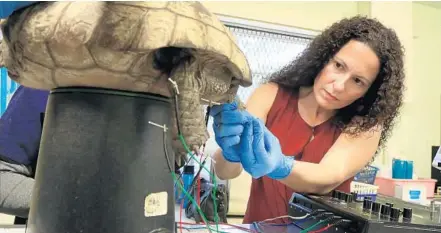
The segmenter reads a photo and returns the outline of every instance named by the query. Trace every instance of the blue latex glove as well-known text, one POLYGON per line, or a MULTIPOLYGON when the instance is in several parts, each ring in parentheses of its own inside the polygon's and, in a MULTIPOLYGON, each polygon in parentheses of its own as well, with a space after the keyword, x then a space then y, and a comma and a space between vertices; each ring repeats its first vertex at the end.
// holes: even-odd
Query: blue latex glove
POLYGON ((252 177, 257 178, 267 175, 271 178, 276 179, 282 179, 286 177, 290 174, 294 161, 293 157, 287 157, 282 154, 280 145, 278 139, 269 131, 261 120, 251 115, 245 110, 241 111, 237 110, 237 102, 212 107, 210 114, 214 117, 214 122, 213 126, 216 141, 223 151, 223 154, 226 160, 232 162, 241 162, 243 167, 252 177))
POLYGON ((241 144, 246 142, 249 146, 241 146, 242 150, 240 156, 243 168, 255 178, 261 177, 265 175, 273 179, 284 179, 291 173, 294 162, 294 157, 288 157, 283 155, 279 141, 267 128, 264 124, 263 121, 257 118, 253 117, 250 124, 249 122, 244 128, 244 131, 241 138, 241 144))
POLYGON ((29 6, 30 5, 36 2, 37 1, 0 1, 0 18, 4 19, 5 18, 9 17, 13 12, 23 7, 29 6))
POLYGON ((213 130, 215 134, 215 139, 217 143, 222 149, 224 158, 230 162, 240 162, 240 155, 239 157, 240 150, 239 145, 240 141, 240 137, 244 129, 243 124, 249 121, 249 115, 244 111, 237 111, 238 107, 238 102, 232 102, 234 103, 215 106, 211 108, 210 114, 213 118, 213 130), (238 114, 231 114, 235 112, 238 114))

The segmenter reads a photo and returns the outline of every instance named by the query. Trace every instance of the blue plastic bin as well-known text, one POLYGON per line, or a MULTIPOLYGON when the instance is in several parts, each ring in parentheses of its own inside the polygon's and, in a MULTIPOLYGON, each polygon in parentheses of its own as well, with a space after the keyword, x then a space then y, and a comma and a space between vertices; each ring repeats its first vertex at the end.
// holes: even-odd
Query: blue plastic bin
POLYGON ((8 77, 6 68, 2 67, 0 70, 0 116, 4 113, 11 97, 18 87, 19 85, 8 77))
POLYGON ((368 166, 360 172, 354 177, 354 181, 355 181, 368 184, 374 184, 375 182, 376 175, 379 169, 376 167, 372 166, 368 166))

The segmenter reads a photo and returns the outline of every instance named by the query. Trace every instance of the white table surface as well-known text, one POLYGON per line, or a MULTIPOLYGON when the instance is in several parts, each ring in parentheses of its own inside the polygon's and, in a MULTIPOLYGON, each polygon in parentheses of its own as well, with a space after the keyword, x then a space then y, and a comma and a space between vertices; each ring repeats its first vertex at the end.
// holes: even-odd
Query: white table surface
MULTIPOLYGON (((231 233, 243 233, 246 232, 241 230, 230 226, 219 226, 219 231, 221 231, 231 233)), ((15 228, 17 229, 11 228, 7 229, 3 228, 0 228, 0 233, 25 233, 25 228, 15 228)), ((206 233, 210 232, 208 230, 203 228, 194 229, 186 228, 188 229, 183 229, 183 232, 192 233, 206 233)), ((212 229, 216 229, 215 225, 214 227, 213 225, 212 229)))
MULTIPOLYGON (((185 226, 187 230, 183 229, 183 232, 194 233, 202 233, 209 232, 207 229, 203 228, 203 225, 193 225, 195 226, 187 225, 182 225, 185 226)), ((182 219, 179 219, 179 205, 175 205, 175 220, 177 221, 181 220, 183 222, 194 223, 194 220, 189 219, 185 216, 185 212, 183 210, 182 213, 182 219)), ((0 233, 25 233, 25 229, 24 227, 18 228, 2 228, 2 226, 0 226, 0 233)), ((230 233, 244 233, 245 231, 240 230, 230 226, 223 226, 219 225, 219 231, 222 231, 230 233)), ((212 229, 216 229, 216 226, 212 226, 212 229)))

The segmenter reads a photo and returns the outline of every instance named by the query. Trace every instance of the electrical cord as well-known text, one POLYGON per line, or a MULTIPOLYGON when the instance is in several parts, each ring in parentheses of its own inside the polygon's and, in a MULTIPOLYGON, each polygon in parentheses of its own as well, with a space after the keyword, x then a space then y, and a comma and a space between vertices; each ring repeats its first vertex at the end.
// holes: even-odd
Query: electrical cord
POLYGON ((320 233, 325 231, 334 226, 334 224, 331 224, 327 226, 315 231, 310 231, 307 233, 320 233))
POLYGON ((183 204, 183 200, 181 200, 181 202, 179 206, 180 206, 179 216, 179 220, 181 228, 180 229, 181 233, 182 233, 182 214, 183 204))
MULTIPOLYGON (((194 189, 194 183, 196 179, 200 174, 203 168, 203 166, 200 166, 198 171, 192 181, 190 187, 187 191, 189 192, 193 187, 194 189)), ((210 109, 211 111, 211 106, 208 106, 206 112, 205 119, 205 123, 206 127, 208 127, 209 115, 210 109)), ((208 156, 206 156, 202 163, 205 167, 206 161, 208 158, 208 156)), ((181 179, 182 175, 182 173, 180 173, 176 182, 177 182, 181 179)), ((184 165, 184 167, 187 166, 190 160, 188 160, 184 165)), ((206 144, 204 143, 202 147, 204 150, 206 144)), ((178 127, 178 132, 180 132, 180 131, 179 127, 178 127)), ((175 106, 177 103, 177 99, 174 101, 176 101, 175 106)), ((179 126, 179 122, 178 120, 177 125, 179 126)), ((178 111, 178 108, 176 108, 176 112, 178 111)), ((176 118, 178 116, 176 113, 176 118)), ((176 186, 176 183, 173 185, 176 186)))
POLYGON ((194 161, 195 161, 204 169, 210 174, 210 177, 213 183, 214 187, 212 190, 211 195, 213 199, 214 211, 214 217, 216 225, 217 230, 218 228, 218 226, 219 218, 217 210, 216 193, 217 182, 215 177, 213 173, 210 171, 204 166, 203 166, 201 162, 196 159, 194 155, 190 150, 184 139, 183 135, 182 134, 178 136, 187 152, 194 161))
MULTIPOLYGON (((217 184, 216 179, 212 173, 199 161, 195 157, 191 151, 186 143, 184 138, 182 134, 181 127, 179 119, 179 110, 178 103, 179 101, 178 96, 179 92, 177 88, 176 82, 170 78, 169 80, 173 85, 174 98, 175 112, 178 134, 179 139, 184 147, 186 152, 190 155, 190 159, 192 159, 198 163, 202 168, 208 171, 213 182, 214 187, 212 191, 211 195, 213 199, 214 211, 214 218, 216 225, 216 231, 219 232, 218 222, 219 224, 219 218, 217 210, 216 195, 216 190, 217 184)), ((175 185, 177 184, 184 193, 191 201, 195 205, 197 210, 201 216, 208 229, 211 233, 212 230, 208 224, 205 216, 200 208, 188 192, 182 186, 176 178, 176 174, 173 170, 172 174, 175 181, 175 185)))
POLYGON ((292 224, 296 224, 303 221, 315 216, 315 214, 323 212, 325 210, 315 210, 310 213, 303 216, 297 217, 286 215, 273 218, 266 219, 258 222, 253 222, 254 229, 255 227, 258 232, 263 232, 263 230, 261 228, 261 226, 288 226, 292 224), (288 218, 296 221, 290 223, 278 224, 271 223, 267 223, 265 222, 271 221, 278 220, 276 219, 281 219, 283 218, 288 218))
POLYGON ((295 217, 287 215, 277 217, 263 220, 258 223, 262 223, 270 221, 273 221, 278 219, 287 218, 294 220, 299 220, 307 218, 307 217, 311 215, 310 214, 306 214, 306 215, 299 217, 295 217))
POLYGON ((258 233, 263 233, 263 231, 260 227, 259 223, 257 222, 253 222, 253 226, 256 230, 258 233))
POLYGON ((338 219, 338 220, 331 224, 329 224, 326 226, 320 229, 314 231, 310 231, 307 233, 320 233, 325 231, 331 228, 332 227, 336 227, 341 224, 345 222, 350 222, 349 220, 343 219, 338 219))
POLYGON ((289 223, 284 223, 280 224, 274 223, 268 223, 266 222, 277 220, 277 219, 288 218, 294 220, 302 220, 307 219, 313 216, 310 215, 312 214, 306 214, 306 215, 299 217, 294 217, 287 215, 277 217, 263 220, 258 222, 253 223, 255 227, 258 226, 260 226, 259 227, 264 225, 273 226, 287 226, 293 224, 293 222, 289 223))
POLYGON ((295 217, 287 215, 277 217, 269 219, 267 219, 257 222, 257 224, 262 225, 260 224, 275 226, 287 226, 291 224, 298 224, 307 220, 313 217, 319 217, 325 214, 326 213, 327 214, 330 212, 325 212, 325 210, 319 209, 318 209, 310 212, 310 213, 300 217, 295 217), (289 218, 296 221, 289 223, 284 223, 280 224, 274 223, 267 223, 265 222, 272 221, 282 218, 289 218), (317 216, 315 215, 318 214, 317 216))
POLYGON ((306 233, 311 232, 312 229, 316 228, 316 227, 333 220, 336 217, 332 216, 323 220, 318 220, 320 221, 307 228, 299 232, 302 233, 306 233))
MULTIPOLYGON (((224 223, 219 223, 219 225, 221 225, 231 227, 236 229, 241 230, 245 232, 258 233, 255 230, 246 228, 245 227, 237 226, 232 224, 224 223)), ((183 227, 181 228, 188 229, 203 229, 206 227, 202 226, 198 227, 199 224, 193 223, 184 222, 180 222, 181 225, 186 225, 193 226, 190 228, 183 227)), ((224 232, 227 233, 229 232, 224 232)))
MULTIPOLYGON (((179 135, 181 141, 188 152, 191 158, 192 159, 196 161, 201 166, 206 170, 207 170, 211 177, 212 178, 214 187, 217 187, 217 183, 216 180, 211 172, 207 169, 196 159, 195 158, 193 154, 189 149, 182 135, 179 135)), ((217 211, 217 205, 215 191, 216 193, 216 188, 213 188, 212 191, 211 196, 212 194, 214 209, 214 217, 216 225, 216 229, 218 229, 218 221, 219 217, 217 211)), ((188 194, 185 189, 184 188, 186 194, 188 194)), ((196 207, 200 210, 199 206, 196 207)), ((193 202, 194 204, 194 201, 193 202)))
POLYGON ((168 155, 168 151, 166 147, 167 147, 167 136, 166 129, 164 129, 163 136, 163 147, 167 163, 168 167, 170 171, 170 172, 174 173, 174 170, 172 168, 170 158, 168 155))
POLYGON ((177 129, 178 135, 181 135, 182 131, 181 132, 181 127, 179 117, 179 113, 178 98, 178 94, 175 90, 174 92, 174 98, 175 112, 175 116, 177 123, 176 121, 177 125, 177 129))
MULTIPOLYGON (((192 197, 178 181, 177 184, 184 194, 190 201, 192 204, 196 206, 196 209, 201 216, 201 217, 206 225, 208 230, 211 232, 213 231, 207 221, 206 217, 200 208, 192 197)), ((164 151, 166 159, 168 162, 169 165, 170 163, 170 157, 168 153, 167 146, 166 141, 167 143, 167 139, 166 135, 167 133, 164 129, 164 137, 163 137, 165 140, 163 142, 164 151)), ((171 168, 170 170, 174 180, 176 181, 177 178, 175 173, 171 168)), ((219 231, 217 230, 213 230, 217 232, 219 231)), ((169 166, 170 168, 172 167, 170 166, 169 166)))
MULTIPOLYGON (((204 167, 205 167, 205 164, 208 158, 208 156, 207 155, 201 164, 204 166, 201 166, 200 166, 198 171, 194 177, 188 190, 187 190, 188 192, 194 188, 195 182, 198 178, 203 168, 204 167)), ((209 113, 211 109, 210 105, 209 107, 208 105, 205 117, 205 121, 206 127, 208 127, 209 115, 209 113)), ((206 146, 205 142, 202 147, 203 148, 205 149, 205 144, 206 146)))

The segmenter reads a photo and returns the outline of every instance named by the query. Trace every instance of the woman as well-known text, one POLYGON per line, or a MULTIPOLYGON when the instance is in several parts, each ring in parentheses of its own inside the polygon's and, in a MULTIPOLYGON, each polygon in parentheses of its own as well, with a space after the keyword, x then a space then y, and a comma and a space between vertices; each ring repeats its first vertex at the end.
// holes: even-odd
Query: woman
POLYGON ((348 19, 344 19, 334 24, 314 39, 305 51, 293 62, 271 76, 268 82, 257 89, 249 99, 245 111, 237 110, 236 103, 213 107, 211 113, 214 118, 213 126, 217 143, 221 146, 214 156, 216 161, 215 170, 220 179, 232 179, 238 176, 243 169, 253 176, 251 190, 244 222, 249 223, 287 214, 288 202, 293 192, 325 194, 335 189, 349 192, 351 179, 372 160, 377 150, 383 146, 391 132, 392 127, 402 101, 404 75, 403 66, 403 53, 400 41, 394 31, 385 27, 378 21, 358 16, 348 19))
POLYGON ((23 8, 35 3, 35 1, 1 1, 0 4, 0 17, 1 19, 9 17, 12 13, 23 8))
POLYGON ((0 119, 0 182, 1 186, 0 193, 0 213, 17 216, 15 224, 25 224, 25 220, 28 216, 30 208, 31 196, 35 181, 34 179, 41 136, 43 120, 49 93, 48 91, 39 90, 28 88, 20 85, 13 95, 5 112, 0 119))

